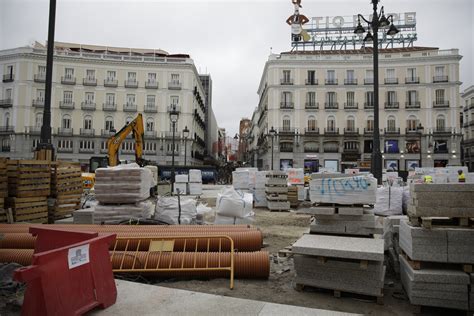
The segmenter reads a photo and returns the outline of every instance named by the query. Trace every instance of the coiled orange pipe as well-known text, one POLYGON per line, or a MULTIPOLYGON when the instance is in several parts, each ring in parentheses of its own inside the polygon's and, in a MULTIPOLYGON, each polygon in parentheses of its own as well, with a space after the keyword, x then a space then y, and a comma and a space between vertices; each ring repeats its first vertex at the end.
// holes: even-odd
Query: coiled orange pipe
MULTIPOLYGON (((268 278, 270 272, 269 253, 265 251, 257 251, 259 252, 241 253, 235 253, 234 258, 235 278, 268 278)), ((159 263, 159 268, 168 268, 171 260, 171 267, 194 267, 194 253, 163 253, 159 263)), ((0 249, 0 263, 13 262, 26 266, 31 264, 33 255, 33 250, 29 249, 0 249)), ((136 272, 141 274, 154 275, 165 277, 174 277, 178 276, 183 277, 227 277, 229 272, 217 271, 191 271, 187 272, 165 271, 160 272, 154 271, 148 272, 136 272)), ((221 266, 230 266, 230 253, 209 253, 208 259, 206 253, 196 253, 196 267, 211 267, 217 267, 220 259, 221 266)), ((112 263, 113 269, 119 269, 121 265, 123 269, 132 267, 134 259, 135 252, 116 252, 112 259, 112 263)), ((154 268, 158 263, 159 253, 150 253, 147 264, 147 268, 154 268)), ((140 265, 144 266, 146 259, 147 252, 139 252, 135 264, 135 268, 140 268, 140 265)))
MULTIPOLYGON (((143 238, 140 243, 140 251, 146 251, 149 247, 149 240, 145 239, 151 237, 159 239, 161 237, 186 236, 191 237, 186 242, 186 251, 196 251, 196 237, 203 235, 221 235, 225 233, 217 232, 187 232, 173 231, 150 233, 152 232, 136 232, 132 231, 128 232, 117 232, 117 237, 139 237, 143 238)), ((234 242, 234 248, 240 252, 256 251, 261 249, 263 241, 263 237, 261 231, 246 231, 242 232, 228 232, 224 234, 230 237, 234 242)), ((6 233, 0 241, 0 248, 7 249, 34 249, 36 238, 27 233, 13 233, 15 234, 6 233)), ((230 242, 224 238, 219 246, 219 239, 214 238, 209 240, 209 251, 226 251, 230 250, 230 242)), ((203 238, 198 240, 197 251, 207 251, 207 238, 203 238)), ((184 240, 175 240, 174 251, 183 251, 184 245, 184 240)), ((127 245, 127 241, 122 240, 117 242, 116 250, 125 250, 127 245)), ((134 240, 129 242, 127 250, 135 250, 138 245, 138 240, 134 240)), ((114 248, 113 244, 110 249, 114 248)))

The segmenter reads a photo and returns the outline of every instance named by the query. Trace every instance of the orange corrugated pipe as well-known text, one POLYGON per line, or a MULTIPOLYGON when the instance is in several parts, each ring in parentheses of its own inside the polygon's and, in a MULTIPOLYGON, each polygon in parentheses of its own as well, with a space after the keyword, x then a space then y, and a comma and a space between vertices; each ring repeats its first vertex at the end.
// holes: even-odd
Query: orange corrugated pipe
MULTIPOLYGON (((204 232, 188 232, 172 231, 152 233, 150 232, 127 232, 117 232, 117 237, 140 237, 144 239, 141 241, 139 250, 146 251, 149 246, 149 241, 145 239, 150 237, 156 238, 178 236, 188 236, 191 238, 186 241, 186 251, 196 251, 195 237, 202 235, 222 235, 225 233, 213 232, 208 233, 204 232)), ((230 237, 234 242, 234 248, 239 251, 256 251, 261 249, 263 238, 261 231, 247 231, 245 232, 228 232, 224 234, 230 237)), ((6 233, 0 241, 0 248, 7 249, 34 249, 36 238, 27 233, 22 234, 18 233, 14 234, 6 233)), ((216 237, 209 241, 209 251, 219 251, 219 241, 216 237)), ((198 243, 197 251, 207 251, 207 238, 202 238, 198 243)), ((184 240, 176 240, 174 250, 177 251, 182 251, 184 247, 184 240)), ((222 239, 221 247, 221 251, 230 250, 230 242, 226 239, 222 239)), ((127 241, 119 241, 115 250, 125 250, 127 241)), ((129 243, 128 250, 135 250, 138 244, 138 240, 134 240, 129 243)), ((115 246, 111 246, 111 250, 115 246)))
MULTIPOLYGON (((268 278, 270 270, 269 255, 268 251, 257 251, 259 252, 235 253, 234 258, 235 278, 268 278)), ((33 250, 29 249, 0 249, 0 263, 14 262, 26 266, 31 264, 33 255, 33 250)), ((194 253, 163 253, 161 257, 159 267, 164 268, 169 267, 170 259, 172 260, 172 267, 180 267, 183 263, 184 258, 184 267, 190 267, 194 266, 194 253)), ((209 253, 208 262, 206 253, 196 253, 196 267, 205 267, 207 262, 209 267, 217 267, 220 258, 221 266, 230 266, 230 253, 209 253)), ((156 272, 150 271, 142 274, 155 275, 165 277, 190 276, 223 277, 227 277, 229 272, 211 271, 173 272, 156 272)), ((133 259, 136 252, 126 252, 124 258, 124 252, 116 252, 112 259, 112 263, 113 269, 119 269, 123 261, 122 268, 131 268, 133 264, 133 259)), ((147 267, 156 267, 158 261, 159 253, 150 253, 148 261, 147 267)), ((143 266, 146 259, 146 252, 139 252, 135 264, 135 268, 139 268, 141 263, 143 266)))

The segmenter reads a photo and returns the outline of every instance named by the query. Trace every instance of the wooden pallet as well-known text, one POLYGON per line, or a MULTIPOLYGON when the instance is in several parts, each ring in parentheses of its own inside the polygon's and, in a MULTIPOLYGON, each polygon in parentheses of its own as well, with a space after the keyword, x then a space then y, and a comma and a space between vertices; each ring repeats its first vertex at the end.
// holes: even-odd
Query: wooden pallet
POLYGON ((3 198, 8 196, 8 184, 7 165, 7 159, 5 158, 0 158, 0 198, 3 198))
POLYGON ((72 194, 68 195, 61 195, 56 198, 53 205, 49 207, 48 212, 49 223, 54 223, 54 220, 62 219, 68 217, 72 216, 73 212, 80 208, 81 199, 82 195, 80 194, 72 194))
POLYGON ((26 160, 10 160, 7 162, 8 184, 8 192, 10 197, 42 197, 50 195, 50 185, 51 181, 50 172, 50 162, 46 161, 26 160))
POLYGON ((338 298, 345 297, 349 297, 364 300, 368 300, 375 301, 377 304, 382 305, 384 304, 383 297, 383 293, 381 289, 380 294, 376 296, 346 291, 338 289, 331 289, 318 287, 311 285, 307 284, 295 283, 295 290, 300 292, 309 289, 315 291, 326 293, 331 293, 334 297, 338 298))
POLYGON ((413 226, 422 227, 428 229, 435 227, 474 227, 474 219, 467 217, 419 217, 409 216, 410 224, 413 226))
POLYGON ((13 213, 13 217, 15 222, 36 222, 47 223, 48 217, 48 212, 47 197, 29 197, 21 198, 15 197, 11 197, 6 199, 6 205, 12 209, 13 213))
POLYGON ((83 185, 81 175, 82 174, 80 165, 79 163, 59 162, 54 162, 51 167, 51 195, 55 197, 62 195, 82 194, 83 190, 83 185))
POLYGON ((8 222, 7 221, 7 214, 5 209, 4 198, 2 197, 0 197, 0 223, 8 222))
POLYGON ((401 250, 400 254, 405 258, 408 263, 414 270, 433 269, 440 269, 461 270, 467 273, 473 273, 473 264, 463 264, 447 263, 433 262, 429 262, 414 260, 410 259, 408 255, 402 250, 401 250))

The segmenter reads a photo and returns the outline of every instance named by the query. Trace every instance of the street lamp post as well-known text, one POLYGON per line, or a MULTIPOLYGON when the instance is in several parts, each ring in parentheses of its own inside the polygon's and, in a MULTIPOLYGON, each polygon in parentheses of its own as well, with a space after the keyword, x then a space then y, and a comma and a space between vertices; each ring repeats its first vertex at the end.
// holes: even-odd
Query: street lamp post
POLYGON ((276 131, 273 126, 272 126, 270 130, 269 129, 269 133, 271 137, 271 169, 273 172, 274 168, 274 136, 276 135, 276 131))
POLYGON ((175 167, 174 163, 175 149, 175 127, 177 120, 178 122, 179 115, 179 111, 177 111, 176 106, 177 105, 173 104, 170 110, 169 114, 170 120, 172 123, 172 161, 171 182, 171 191, 173 195, 174 190, 175 176, 175 167))
POLYGON ((184 166, 186 166, 187 150, 187 138, 189 135, 189 130, 186 125, 185 127, 182 132, 183 132, 185 151, 184 152, 184 166))
POLYGON ((420 122, 416 129, 419 134, 419 139, 420 153, 419 166, 421 169, 422 165, 422 136, 424 128, 420 122))
POLYGON ((354 32, 356 34, 362 34, 366 32, 360 21, 361 19, 368 24, 367 34, 364 39, 364 42, 369 42, 373 41, 373 68, 374 76, 373 80, 374 94, 374 124, 373 145, 373 149, 371 167, 371 171, 378 182, 378 184, 382 184, 382 155, 380 149, 379 109, 379 96, 378 61, 378 34, 379 28, 385 28, 390 25, 387 35, 393 36, 399 32, 393 23, 393 16, 391 15, 385 18, 383 6, 379 15, 377 12, 377 6, 380 0, 372 0, 373 10, 372 21, 367 20, 360 14, 358 14, 358 24, 354 32), (370 27, 373 31, 373 36, 370 31, 370 27), (390 23, 389 18, 392 22, 390 23))

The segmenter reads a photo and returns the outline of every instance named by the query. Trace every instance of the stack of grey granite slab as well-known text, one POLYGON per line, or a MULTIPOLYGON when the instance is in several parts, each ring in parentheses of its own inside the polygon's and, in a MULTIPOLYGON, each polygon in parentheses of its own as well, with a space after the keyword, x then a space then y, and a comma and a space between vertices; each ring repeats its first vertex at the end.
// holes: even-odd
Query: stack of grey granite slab
POLYGON ((461 270, 454 270, 427 268, 419 270, 415 270, 404 256, 400 255, 400 261, 401 281, 408 295, 410 302, 415 305, 426 306, 431 306, 464 310, 469 310, 471 303, 471 311, 473 304, 473 295, 470 291, 471 276, 461 270))
POLYGON ((293 244, 292 250, 296 274, 296 284, 343 292, 355 293, 377 297, 383 297, 384 278, 385 274, 383 240, 366 238, 306 234, 293 244))
POLYGON ((399 256, 401 253, 401 249, 399 245, 399 236, 400 220, 408 220, 408 217, 404 215, 394 215, 383 218, 383 230, 384 248, 387 253, 388 251, 388 265, 390 266, 397 276, 400 274, 400 267, 399 256))

